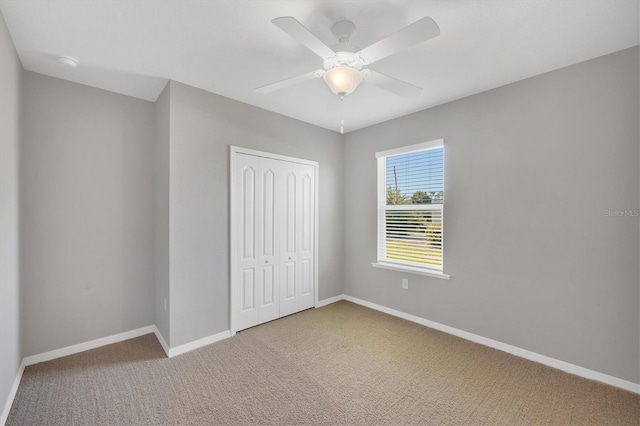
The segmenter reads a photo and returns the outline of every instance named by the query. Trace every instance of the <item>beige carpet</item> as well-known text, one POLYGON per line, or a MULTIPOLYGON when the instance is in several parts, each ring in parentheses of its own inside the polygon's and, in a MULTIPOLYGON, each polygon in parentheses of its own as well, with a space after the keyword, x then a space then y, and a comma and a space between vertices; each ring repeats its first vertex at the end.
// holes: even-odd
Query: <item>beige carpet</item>
POLYGON ((313 309, 241 332, 234 337, 168 360, 154 336, 149 335, 26 368, 6 424, 367 424, 581 424, 640 424, 640 399, 638 395, 574 376, 347 302, 340 302, 318 309, 313 309))

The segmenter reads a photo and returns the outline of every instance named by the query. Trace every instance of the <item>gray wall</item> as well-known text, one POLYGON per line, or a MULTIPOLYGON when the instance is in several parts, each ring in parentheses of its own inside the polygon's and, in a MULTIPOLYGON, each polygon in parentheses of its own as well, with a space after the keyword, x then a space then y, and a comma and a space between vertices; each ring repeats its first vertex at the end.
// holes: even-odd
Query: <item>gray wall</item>
POLYGON ((24 357, 153 324, 154 180, 154 107, 152 103, 25 71, 23 91, 24 115, 22 122, 20 183, 21 201, 21 291, 22 295, 21 330, 24 357))
POLYGON ((3 17, 0 13, 0 413, 2 413, 21 362, 19 310, 20 302, 19 291, 19 193, 18 174, 19 152, 21 72, 22 68, 3 17))
POLYGON ((633 382, 640 383, 639 252, 639 217, 608 217, 605 211, 639 209, 639 55, 636 47, 519 82, 345 135, 345 292, 350 295, 633 382), (376 258, 376 151, 441 138, 445 138, 445 273, 452 275, 450 281, 377 269, 369 266, 376 258), (409 277, 410 290, 401 290, 401 277, 409 277))
POLYGON ((168 83, 155 104, 154 177, 154 212, 155 216, 154 237, 154 314, 155 324, 165 340, 170 346, 170 325, 169 252, 169 150, 170 124, 170 86, 168 83))
POLYGON ((171 346, 179 345, 229 329, 229 146, 234 145, 317 161, 320 163, 319 262, 319 298, 323 299, 342 293, 342 220, 343 148, 340 135, 320 128, 172 81, 171 85, 170 128, 170 206, 171 346))

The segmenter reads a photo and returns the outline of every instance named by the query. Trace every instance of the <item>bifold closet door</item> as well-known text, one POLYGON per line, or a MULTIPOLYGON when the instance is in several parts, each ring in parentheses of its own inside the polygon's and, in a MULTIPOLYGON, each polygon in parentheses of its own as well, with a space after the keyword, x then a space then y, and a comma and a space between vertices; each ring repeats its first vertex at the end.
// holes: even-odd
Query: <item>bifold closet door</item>
POLYGON ((280 316, 288 315, 314 306, 314 252, 315 206, 314 201, 315 179, 313 166, 293 163, 286 163, 286 172, 284 188, 284 210, 281 217, 283 230, 281 234, 282 238, 280 260, 282 265, 280 283, 280 316))
POLYGON ((309 308, 314 306, 315 282, 315 168, 309 165, 237 153, 235 158, 234 177, 234 213, 238 224, 234 229, 235 263, 237 269, 233 274, 234 307, 237 331, 309 308))
POLYGON ((236 179, 237 187, 232 189, 236 191, 236 210, 240 216, 238 255, 239 274, 237 276, 237 311, 238 331, 279 317, 279 263, 276 258, 278 253, 277 239, 278 225, 276 206, 283 202, 275 198, 282 193, 276 190, 277 185, 282 185, 278 181, 282 176, 281 165, 274 161, 248 155, 237 155, 236 179))

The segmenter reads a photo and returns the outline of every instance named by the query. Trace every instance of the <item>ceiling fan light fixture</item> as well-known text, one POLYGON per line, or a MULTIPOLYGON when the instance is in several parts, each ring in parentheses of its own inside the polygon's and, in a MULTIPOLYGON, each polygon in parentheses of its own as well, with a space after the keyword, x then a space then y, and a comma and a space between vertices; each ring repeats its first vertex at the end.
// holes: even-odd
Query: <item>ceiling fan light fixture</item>
POLYGON ((326 71, 323 77, 324 81, 333 93, 341 97, 351 94, 363 80, 363 76, 359 70, 348 66, 337 66, 326 71))

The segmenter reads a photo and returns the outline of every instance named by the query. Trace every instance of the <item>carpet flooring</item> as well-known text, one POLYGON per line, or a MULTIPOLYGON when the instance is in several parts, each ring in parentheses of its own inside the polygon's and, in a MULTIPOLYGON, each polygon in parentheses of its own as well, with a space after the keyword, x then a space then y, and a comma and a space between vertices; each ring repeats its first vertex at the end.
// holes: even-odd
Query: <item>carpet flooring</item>
POLYGON ((317 309, 313 309, 240 332, 233 337, 168 360, 153 334, 27 367, 9 415, 7 425, 174 424, 363 424, 441 424, 449 425, 480 424, 609 424, 613 425, 640 424, 640 396, 606 385, 578 377, 348 302, 342 301, 317 309))

